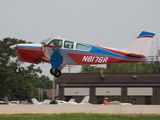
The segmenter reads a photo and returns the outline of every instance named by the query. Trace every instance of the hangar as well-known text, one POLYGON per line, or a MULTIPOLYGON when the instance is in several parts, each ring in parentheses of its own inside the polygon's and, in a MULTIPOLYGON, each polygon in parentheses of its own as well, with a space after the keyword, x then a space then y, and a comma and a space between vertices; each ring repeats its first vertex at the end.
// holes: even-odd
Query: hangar
POLYGON ((58 94, 59 99, 68 100, 71 98, 75 98, 76 102, 80 102, 84 96, 89 95, 90 95, 90 100, 89 102, 93 104, 102 104, 104 97, 108 97, 108 101, 119 101, 125 103, 140 104, 144 104, 151 105, 149 104, 158 105, 160 104, 160 74, 158 73, 104 73, 106 74, 102 75, 99 73, 73 73, 69 74, 67 73, 63 73, 61 77, 57 79, 57 84, 59 85, 58 94))

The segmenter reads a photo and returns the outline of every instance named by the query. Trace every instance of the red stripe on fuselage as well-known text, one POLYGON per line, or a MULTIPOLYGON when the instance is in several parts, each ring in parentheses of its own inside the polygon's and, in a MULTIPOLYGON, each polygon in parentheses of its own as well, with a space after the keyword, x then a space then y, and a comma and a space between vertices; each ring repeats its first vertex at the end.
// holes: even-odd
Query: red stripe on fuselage
POLYGON ((132 63, 141 62, 145 62, 146 60, 130 59, 116 57, 112 56, 97 54, 90 53, 70 51, 64 51, 78 64, 102 64, 117 63, 130 63, 134 62, 132 63))

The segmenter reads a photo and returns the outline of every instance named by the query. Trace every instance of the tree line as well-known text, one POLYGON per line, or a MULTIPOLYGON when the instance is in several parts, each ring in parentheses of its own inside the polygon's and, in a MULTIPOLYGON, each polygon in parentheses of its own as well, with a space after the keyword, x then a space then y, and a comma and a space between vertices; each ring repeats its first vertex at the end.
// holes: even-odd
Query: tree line
POLYGON ((106 67, 105 68, 99 67, 96 65, 83 65, 82 68, 81 73, 100 73, 102 68, 103 70, 103 72, 106 73, 160 73, 160 62, 144 62, 142 63, 129 63, 113 64, 106 64, 106 67))
MULTIPOLYGON (((16 64, 17 56, 16 50, 13 50, 8 47, 15 44, 24 43, 28 43, 24 40, 20 40, 13 38, 5 38, 2 40, 0 40, 0 100, 3 100, 4 97, 8 97, 9 100, 15 100, 13 99, 20 100, 28 100, 32 98, 38 98, 37 88, 50 89, 52 89, 53 81, 50 80, 50 78, 44 75, 43 75, 39 77, 38 74, 43 72, 42 71, 39 66, 37 69, 35 66, 36 65, 31 64, 28 66, 24 68, 25 67, 21 67, 21 71, 22 70, 20 74, 15 74, 14 71, 17 66, 16 64)), ((47 97, 44 93, 44 98, 47 97)))
POLYGON ((96 65, 82 65, 81 73, 100 73, 103 68, 103 70, 104 73, 160 73, 160 62, 158 58, 160 57, 160 56, 156 55, 158 56, 150 56, 148 57, 149 61, 145 62, 137 63, 124 63, 110 64, 106 64, 106 66, 102 68, 103 67, 99 67, 96 65))

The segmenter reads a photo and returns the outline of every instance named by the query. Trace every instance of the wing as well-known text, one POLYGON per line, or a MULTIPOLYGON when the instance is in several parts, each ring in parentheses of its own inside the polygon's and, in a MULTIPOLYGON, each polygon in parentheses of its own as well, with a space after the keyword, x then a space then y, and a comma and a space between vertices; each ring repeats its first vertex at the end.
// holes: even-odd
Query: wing
POLYGON ((59 68, 57 69, 62 70, 66 64, 76 64, 76 62, 67 54, 59 47, 47 45, 43 45, 45 46, 42 46, 42 50, 43 56, 41 57, 45 60, 50 61, 52 68, 59 68))

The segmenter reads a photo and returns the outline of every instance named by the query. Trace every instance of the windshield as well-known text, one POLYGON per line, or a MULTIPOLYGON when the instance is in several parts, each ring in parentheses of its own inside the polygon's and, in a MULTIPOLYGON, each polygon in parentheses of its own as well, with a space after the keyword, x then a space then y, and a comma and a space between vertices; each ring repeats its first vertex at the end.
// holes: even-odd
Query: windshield
POLYGON ((45 44, 53 38, 49 38, 47 39, 46 39, 40 42, 41 44, 45 44))
POLYGON ((59 39, 54 39, 52 40, 48 43, 47 44, 52 46, 61 47, 62 47, 62 45, 63 41, 59 39))

